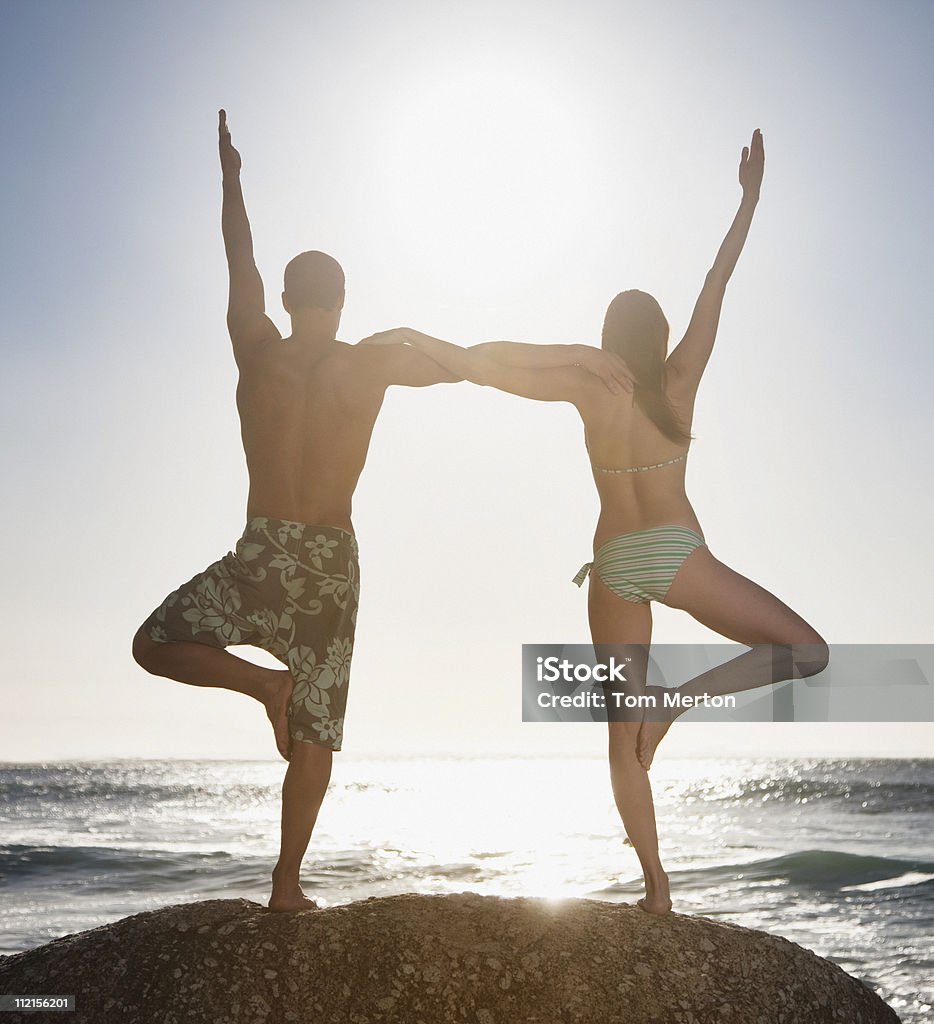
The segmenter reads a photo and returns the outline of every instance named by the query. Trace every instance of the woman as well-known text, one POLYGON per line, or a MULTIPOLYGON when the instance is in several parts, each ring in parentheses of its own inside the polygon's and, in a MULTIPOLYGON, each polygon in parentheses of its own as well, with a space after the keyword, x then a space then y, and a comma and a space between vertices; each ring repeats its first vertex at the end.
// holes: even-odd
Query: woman
MULTIPOLYGON (((686 335, 666 359, 669 326, 655 298, 634 289, 615 296, 606 313, 601 349, 624 360, 634 385, 630 393, 607 387, 601 379, 597 352, 558 353, 559 346, 529 346, 503 342, 480 345, 465 350, 406 328, 406 339, 458 376, 532 399, 572 402, 580 412, 601 506, 594 541, 594 559, 577 574, 578 585, 590 573, 589 618, 593 642, 601 661, 623 645, 638 667, 636 688, 645 691, 645 670, 652 629, 652 600, 684 610, 721 636, 755 647, 726 664, 679 687, 682 695, 730 693, 820 671, 827 664, 827 644, 806 621, 769 592, 730 569, 712 555, 685 491, 685 469, 696 393, 714 343, 726 286, 746 239, 759 196, 764 166, 763 135, 756 129, 749 147, 743 148, 739 171, 742 199, 695 306, 686 335)), ((659 859, 652 796, 647 771, 670 722, 646 714, 640 721, 610 721, 609 754, 614 795, 622 820, 643 867, 647 894, 638 904, 653 914, 670 910, 668 878, 659 859)))

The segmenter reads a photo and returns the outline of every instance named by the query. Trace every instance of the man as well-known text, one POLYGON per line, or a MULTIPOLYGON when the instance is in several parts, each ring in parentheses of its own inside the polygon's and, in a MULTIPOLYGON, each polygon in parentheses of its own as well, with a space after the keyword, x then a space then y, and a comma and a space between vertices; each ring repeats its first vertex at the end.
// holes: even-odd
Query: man
MULTIPOLYGON (((359 568, 351 515, 352 498, 387 387, 397 384, 417 387, 459 380, 409 345, 348 345, 336 339, 344 298, 344 275, 337 261, 322 252, 303 252, 287 265, 282 302, 292 321, 292 335, 283 339, 265 312, 264 287, 254 261, 251 233, 240 185, 241 160, 220 110, 219 143, 223 182, 222 227, 229 271, 228 327, 239 372, 237 402, 250 482, 246 529, 234 550, 168 596, 138 630, 133 642, 134 659, 149 672, 193 685, 221 687, 247 694, 262 703, 272 724, 279 753, 289 762, 283 785, 280 854, 272 875, 271 910, 292 911, 316 907, 300 887, 299 870, 329 781, 333 751, 340 749, 359 592, 359 568), (224 650, 231 643, 262 647, 287 666, 283 671, 258 667, 224 650)), ((608 364, 601 362, 594 372, 606 373, 608 364)), ((611 372, 606 384, 617 387, 611 372)))

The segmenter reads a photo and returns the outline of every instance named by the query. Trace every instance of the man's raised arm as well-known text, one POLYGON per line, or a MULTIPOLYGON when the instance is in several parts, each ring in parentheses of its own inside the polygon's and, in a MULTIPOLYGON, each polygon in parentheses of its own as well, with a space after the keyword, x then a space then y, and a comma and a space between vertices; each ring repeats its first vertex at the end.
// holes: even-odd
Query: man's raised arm
POLYGON ((229 294, 227 316, 228 327, 237 361, 259 342, 281 337, 276 327, 265 314, 265 302, 263 282, 255 264, 251 231, 244 203, 240 181, 241 158, 239 152, 233 147, 224 109, 219 110, 219 148, 223 185, 222 228, 229 273, 229 294))

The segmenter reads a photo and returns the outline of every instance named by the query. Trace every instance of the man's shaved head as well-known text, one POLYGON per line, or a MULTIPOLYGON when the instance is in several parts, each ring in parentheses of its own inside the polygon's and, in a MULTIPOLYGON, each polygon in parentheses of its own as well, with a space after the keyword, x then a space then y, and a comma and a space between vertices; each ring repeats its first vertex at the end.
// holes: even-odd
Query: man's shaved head
POLYGON ((306 251, 298 255, 287 264, 284 275, 284 294, 292 310, 315 308, 330 310, 341 310, 344 300, 345 280, 343 270, 337 261, 321 251, 306 251))

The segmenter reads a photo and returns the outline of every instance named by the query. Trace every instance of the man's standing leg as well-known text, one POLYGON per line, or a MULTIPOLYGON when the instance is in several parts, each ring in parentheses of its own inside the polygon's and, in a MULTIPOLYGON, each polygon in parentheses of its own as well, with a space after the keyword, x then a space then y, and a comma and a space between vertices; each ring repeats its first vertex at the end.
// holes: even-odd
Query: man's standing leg
POLYGON ((353 535, 336 527, 306 527, 301 549, 302 560, 297 563, 292 579, 302 585, 292 587, 280 618, 278 640, 286 649, 274 644, 273 649, 288 665, 294 682, 290 710, 291 760, 283 783, 280 856, 273 872, 273 889, 268 907, 277 911, 312 909, 316 904, 302 893, 299 871, 330 779, 333 752, 341 749, 359 595, 359 566, 357 544, 353 535))
POLYGON ((280 857, 272 874, 272 891, 269 907, 278 911, 291 911, 315 908, 316 904, 302 893, 299 880, 301 867, 330 779, 333 752, 330 748, 307 742, 290 742, 287 712, 293 687, 289 669, 275 670, 262 668, 219 649, 196 643, 155 643, 141 632, 140 648, 150 645, 146 667, 156 674, 197 685, 220 686, 248 694, 263 702, 276 729, 277 743, 291 755, 282 788, 281 837, 280 857), (285 738, 280 743, 280 730, 285 738))
POLYGON ((330 781, 333 752, 329 748, 309 742, 290 742, 287 713, 293 686, 290 670, 273 670, 254 665, 223 650, 206 644, 183 642, 154 642, 141 626, 134 640, 133 653, 138 663, 150 673, 194 685, 222 687, 249 695, 262 702, 276 732, 277 746, 289 763, 282 787, 281 838, 280 855, 272 874, 272 893, 268 906, 275 911, 313 910, 317 904, 303 894, 299 881, 301 865, 330 781))
POLYGON ((281 839, 280 855, 272 874, 272 892, 268 906, 275 911, 295 911, 315 908, 316 904, 302 892, 300 881, 300 869, 330 780, 333 752, 329 748, 308 742, 293 742, 292 754, 282 787, 281 839))

